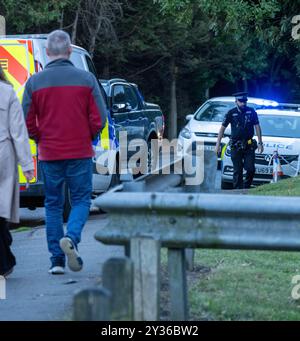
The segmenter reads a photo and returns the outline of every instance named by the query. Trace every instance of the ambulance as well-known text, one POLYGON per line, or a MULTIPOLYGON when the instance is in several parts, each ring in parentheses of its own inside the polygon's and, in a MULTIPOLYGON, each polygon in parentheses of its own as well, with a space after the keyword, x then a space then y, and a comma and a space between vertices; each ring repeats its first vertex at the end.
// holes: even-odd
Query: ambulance
MULTIPOLYGON (((15 36, 0 36, 0 64, 8 80, 13 86, 21 103, 25 85, 30 76, 37 72, 41 71, 49 61, 46 52, 46 43, 47 35, 19 35, 15 36)), ((26 186, 26 180, 20 166, 19 168, 19 174, 21 206, 31 209, 44 206, 44 189, 42 176, 38 161, 38 154, 37 147, 33 140, 30 140, 31 150, 35 166, 35 176, 30 185, 26 186)), ((115 156, 118 148, 114 125, 108 113, 108 119, 102 133, 94 144, 96 154, 111 151, 115 156)), ((98 79, 96 70, 91 58, 87 51, 80 47, 72 45, 73 51, 70 58, 74 65, 79 68, 93 73, 98 79)), ((109 188, 111 184, 117 182, 113 175, 109 174, 105 175, 98 174, 96 164, 97 155, 94 160, 93 189, 94 193, 100 193, 105 191, 109 188)), ((65 197, 64 218, 66 219, 71 208, 70 198, 68 189, 66 187, 65 192, 65 197)), ((105 92, 99 82, 100 89, 106 99, 105 92)))

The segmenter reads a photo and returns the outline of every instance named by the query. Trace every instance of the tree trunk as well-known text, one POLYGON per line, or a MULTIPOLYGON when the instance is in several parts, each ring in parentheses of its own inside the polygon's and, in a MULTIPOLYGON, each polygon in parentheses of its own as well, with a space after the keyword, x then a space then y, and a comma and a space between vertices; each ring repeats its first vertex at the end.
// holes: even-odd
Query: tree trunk
POLYGON ((205 97, 207 101, 210 97, 210 88, 207 88, 205 91, 205 97))
POLYGON ((64 16, 64 10, 62 10, 61 15, 59 21, 59 27, 62 31, 63 28, 64 16))
POLYGON ((94 30, 90 40, 90 45, 89 52, 92 58, 93 58, 95 50, 96 44, 96 40, 101 27, 101 22, 99 19, 96 27, 95 30, 94 30))
POLYGON ((109 61, 106 57, 105 60, 105 64, 103 69, 103 73, 102 77, 105 79, 109 79, 110 77, 110 70, 109 61))
POLYGON ((248 83, 247 79, 243 78, 243 90, 244 92, 248 92, 248 83))
POLYGON ((279 57, 276 55, 274 55, 272 61, 272 65, 271 67, 269 80, 267 88, 268 90, 267 94, 268 96, 272 96, 274 83, 276 80, 278 76, 282 66, 284 59, 279 57))
POLYGON ((0 16, 0 35, 5 35, 6 33, 6 24, 5 17, 1 15, 0 16))
POLYGON ((79 0, 78 6, 76 10, 75 17, 72 29, 72 37, 71 39, 73 44, 76 44, 77 36, 77 28, 78 24, 79 14, 81 8, 80 7, 80 2, 79 0))
POLYGON ((255 97, 261 97, 261 94, 260 93, 258 81, 255 79, 254 79, 250 81, 251 87, 253 90, 252 94, 251 95, 255 97))
POLYGON ((168 131, 169 139, 171 139, 177 137, 177 105, 176 88, 177 68, 175 64, 175 57, 174 59, 172 56, 170 65, 171 73, 171 82, 170 101, 170 105, 169 126, 168 131))

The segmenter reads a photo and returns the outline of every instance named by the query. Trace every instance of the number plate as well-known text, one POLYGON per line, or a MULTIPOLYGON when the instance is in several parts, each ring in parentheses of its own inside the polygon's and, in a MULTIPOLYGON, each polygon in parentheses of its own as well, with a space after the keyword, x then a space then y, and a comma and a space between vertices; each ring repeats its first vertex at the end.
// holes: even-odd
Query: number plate
POLYGON ((271 167, 259 167, 258 169, 257 167, 255 173, 258 174, 272 174, 273 172, 273 168, 271 167))

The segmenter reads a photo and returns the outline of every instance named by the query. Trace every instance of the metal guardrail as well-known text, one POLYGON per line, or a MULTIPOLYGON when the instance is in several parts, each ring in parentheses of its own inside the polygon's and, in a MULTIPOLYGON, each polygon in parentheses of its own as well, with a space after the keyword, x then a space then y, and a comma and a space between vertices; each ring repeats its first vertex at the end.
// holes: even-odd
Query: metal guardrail
MULTIPOLYGON (((188 320, 187 286, 184 248, 250 249, 255 250, 267 250, 300 251, 300 202, 298 198, 211 194, 163 193, 122 193, 110 193, 97 199, 95 204, 110 213, 108 225, 94 234, 97 240, 106 244, 117 244, 126 245, 135 240, 149 240, 158 241, 160 245, 168 248, 168 257, 170 278, 171 314, 172 320, 188 320)), ((143 264, 142 259, 158 259, 157 247, 147 251, 142 248, 135 254, 134 264, 143 264)), ((142 296, 154 299, 159 290, 153 287, 153 292, 144 292, 142 296)), ((156 278, 155 283, 159 283, 159 270, 155 274, 156 278)), ((156 317, 160 316, 157 308, 156 317)))
POLYGON ((150 237, 161 241, 162 245, 168 247, 175 247, 245 249, 300 251, 300 202, 298 198, 286 197, 273 197, 240 195, 165 193, 112 193, 96 200, 96 205, 110 213, 109 227, 97 232, 95 236, 97 240, 110 244, 124 244, 134 237, 150 237))
POLYGON ((183 181, 184 175, 182 174, 177 174, 173 171, 177 168, 175 167, 180 167, 182 160, 181 158, 177 158, 164 166, 159 167, 152 173, 145 174, 134 179, 131 173, 121 175, 121 184, 118 185, 112 188, 104 194, 100 196, 103 197, 116 192, 141 192, 154 191, 158 192, 167 190, 167 189, 176 187, 181 185, 183 181), (171 168, 171 173, 166 171, 171 168))

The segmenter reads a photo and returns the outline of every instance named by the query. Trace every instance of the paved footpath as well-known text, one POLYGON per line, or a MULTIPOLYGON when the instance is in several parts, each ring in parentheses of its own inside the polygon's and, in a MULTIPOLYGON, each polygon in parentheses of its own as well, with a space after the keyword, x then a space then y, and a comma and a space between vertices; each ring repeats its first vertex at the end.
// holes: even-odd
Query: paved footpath
POLYGON ((29 231, 19 232, 13 233, 14 242, 13 249, 17 259, 17 265, 13 274, 8 278, 6 283, 7 291, 7 300, 0 300, 0 321, 39 321, 70 320, 72 315, 71 310, 72 299, 74 294, 77 290, 101 285, 101 271, 103 263, 109 258, 123 256, 123 248, 115 246, 106 246, 96 241, 93 237, 98 228, 104 227, 108 219, 103 215, 95 215, 90 217, 89 221, 85 227, 79 249, 84 262, 84 267, 81 272, 75 273, 68 270, 65 275, 55 276, 48 274, 49 264, 49 256, 47 248, 44 227, 34 228, 29 231))

